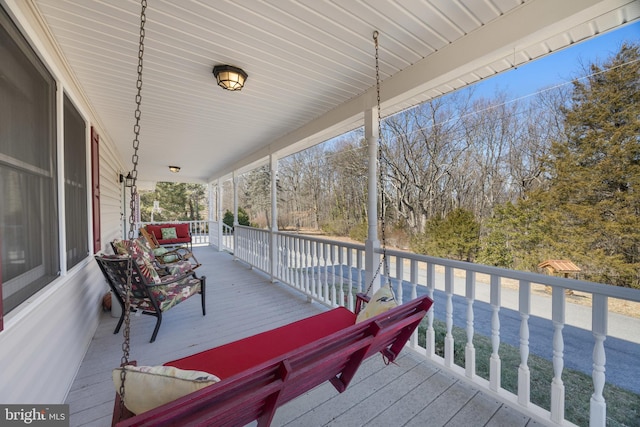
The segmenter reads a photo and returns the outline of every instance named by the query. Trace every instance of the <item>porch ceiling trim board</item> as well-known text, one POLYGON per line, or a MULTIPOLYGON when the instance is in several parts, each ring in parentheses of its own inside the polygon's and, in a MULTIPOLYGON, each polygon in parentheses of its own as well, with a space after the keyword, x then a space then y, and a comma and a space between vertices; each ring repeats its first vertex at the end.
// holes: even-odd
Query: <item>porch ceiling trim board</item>
MULTIPOLYGON (((385 116, 483 79, 482 69, 491 64, 492 73, 486 78, 553 52, 550 46, 559 44, 549 42, 559 37, 568 38, 567 32, 585 32, 581 27, 594 26, 593 22, 601 18, 614 27, 640 18, 640 3, 633 0, 562 0, 538 0, 530 1, 477 29, 381 82, 381 102, 385 116), (610 18, 611 14, 619 14, 617 18, 610 18), (516 57, 525 59, 513 63, 516 57), (532 56, 530 52, 537 52, 539 56, 532 56), (498 69, 498 63, 502 63, 503 69, 498 69), (621 7, 626 13, 620 12, 621 7)), ((372 87, 361 95, 333 109, 316 119, 247 156, 242 160, 222 170, 210 180, 229 176, 234 170, 242 173, 267 163, 269 154, 278 153, 279 158, 292 154, 363 125, 364 111, 376 106, 376 89, 372 87)), ((600 32, 612 29, 596 26, 581 37, 571 37, 564 48, 600 32)), ((384 45, 384 33, 380 42, 384 45)))

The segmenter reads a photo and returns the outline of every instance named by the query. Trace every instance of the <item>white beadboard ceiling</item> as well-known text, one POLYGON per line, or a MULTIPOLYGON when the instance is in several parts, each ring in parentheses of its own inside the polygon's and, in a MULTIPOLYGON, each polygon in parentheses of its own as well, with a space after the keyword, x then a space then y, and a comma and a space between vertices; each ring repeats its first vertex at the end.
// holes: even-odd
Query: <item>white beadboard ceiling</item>
MULTIPOLYGON (((375 80, 373 30, 379 30, 383 115, 387 115, 503 71, 637 19, 640 15, 640 2, 631 0, 201 0, 148 0, 143 77, 139 180, 206 182, 263 162, 272 153, 282 156, 363 125, 363 111, 375 106, 375 80), (211 70, 216 63, 240 66, 249 76, 243 91, 226 92, 217 86, 211 70), (180 174, 170 174, 168 165, 181 166, 180 174)), ((107 138, 116 144, 126 168, 131 166, 140 4, 133 0, 32 0, 76 79, 107 138)))

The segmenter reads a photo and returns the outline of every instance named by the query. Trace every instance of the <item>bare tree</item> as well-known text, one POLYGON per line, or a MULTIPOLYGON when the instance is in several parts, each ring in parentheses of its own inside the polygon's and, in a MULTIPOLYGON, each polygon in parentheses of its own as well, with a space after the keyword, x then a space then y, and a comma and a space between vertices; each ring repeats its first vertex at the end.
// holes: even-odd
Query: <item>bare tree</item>
POLYGON ((327 175, 329 188, 328 195, 333 198, 330 204, 331 208, 323 222, 326 228, 330 223, 339 231, 346 234, 354 227, 367 221, 367 175, 368 163, 366 143, 361 136, 361 132, 354 132, 351 136, 343 138, 335 142, 333 150, 328 156, 327 175))
POLYGON ((461 158, 468 147, 466 141, 460 137, 462 128, 461 120, 469 107, 469 94, 455 94, 447 102, 439 98, 385 119, 384 124, 386 138, 383 146, 384 160, 388 175, 387 182, 391 204, 395 208, 399 220, 403 221, 413 233, 423 232, 426 221, 433 216, 442 214, 451 208, 449 195, 451 191, 450 185, 453 165, 461 158))

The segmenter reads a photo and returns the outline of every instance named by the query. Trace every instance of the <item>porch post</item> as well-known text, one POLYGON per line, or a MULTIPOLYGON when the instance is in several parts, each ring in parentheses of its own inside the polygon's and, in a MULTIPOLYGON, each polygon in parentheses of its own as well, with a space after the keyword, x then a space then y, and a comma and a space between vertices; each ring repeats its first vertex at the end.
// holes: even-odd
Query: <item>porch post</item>
POLYGON ((270 265, 271 281, 276 282, 278 259, 278 237, 276 233, 278 232, 277 187, 278 161, 278 156, 270 153, 270 168, 271 190, 271 222, 270 245, 270 265))
POLYGON ((368 211, 367 215, 368 223, 368 235, 365 244, 365 286, 368 288, 371 284, 370 295, 376 292, 380 286, 380 274, 374 277, 380 263, 380 255, 374 252, 380 247, 377 230, 378 225, 377 214, 377 196, 378 178, 377 174, 378 128, 378 122, 377 111, 373 109, 367 109, 364 113, 364 117, 365 137, 368 144, 368 211))
POLYGON ((214 197, 215 193, 212 180, 207 183, 208 189, 208 215, 207 219, 208 231, 208 238, 209 246, 213 245, 213 240, 212 235, 213 237, 212 223, 215 219, 215 213, 214 208, 215 204, 214 201, 214 197))
POLYGON ((218 178, 217 183, 217 192, 216 196, 217 198, 216 202, 217 216, 218 238, 218 250, 223 252, 224 244, 224 229, 222 204, 223 196, 223 187, 222 182, 220 178, 218 178))
POLYGON ((234 259, 237 259, 238 246, 236 228, 239 224, 238 219, 238 178, 235 170, 233 173, 233 200, 234 220, 233 224, 234 228, 233 234, 234 250, 233 248, 234 255, 234 259))

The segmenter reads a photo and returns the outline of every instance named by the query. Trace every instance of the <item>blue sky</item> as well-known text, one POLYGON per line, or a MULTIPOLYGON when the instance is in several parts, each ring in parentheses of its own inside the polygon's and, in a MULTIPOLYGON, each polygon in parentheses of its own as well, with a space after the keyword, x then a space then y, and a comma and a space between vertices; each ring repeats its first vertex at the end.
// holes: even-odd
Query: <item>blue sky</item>
POLYGON ((508 94, 507 98, 512 99, 531 94, 542 88, 556 85, 570 80, 581 74, 580 61, 586 64, 607 59, 617 52, 623 41, 640 41, 640 23, 634 23, 564 49, 555 53, 482 81, 474 85, 477 96, 491 98, 497 90, 503 90, 508 94))

